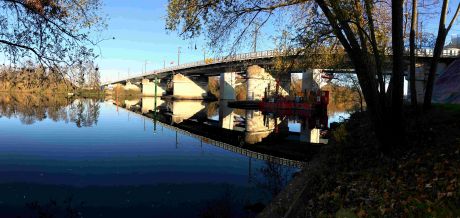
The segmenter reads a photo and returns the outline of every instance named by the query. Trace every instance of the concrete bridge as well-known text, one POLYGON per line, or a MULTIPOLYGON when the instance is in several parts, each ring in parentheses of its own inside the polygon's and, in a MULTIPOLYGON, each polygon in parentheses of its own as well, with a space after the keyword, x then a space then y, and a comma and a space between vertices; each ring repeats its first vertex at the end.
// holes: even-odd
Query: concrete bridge
MULTIPOLYGON (((287 73, 280 74, 274 70, 274 62, 275 58, 282 56, 282 52, 272 50, 259 52, 239 54, 230 56, 215 58, 166 68, 138 75, 125 78, 115 81, 104 83, 104 87, 122 86, 126 90, 130 90, 141 91, 144 96, 158 96, 171 95, 176 98, 181 99, 202 99, 208 97, 208 78, 212 76, 220 76, 220 100, 235 100, 235 90, 237 85, 244 85, 237 82, 243 80, 245 84, 247 92, 247 100, 259 100, 263 97, 265 92, 274 93, 278 78, 279 82, 279 94, 288 96, 290 88, 290 73, 302 73, 302 90, 313 90, 319 88, 323 83, 321 74, 325 72, 350 73, 354 72, 350 63, 344 63, 344 69, 333 70, 329 68, 332 66, 323 66, 317 69, 300 69, 296 68, 291 70, 287 73)), ((419 94, 423 95, 428 70, 430 61, 433 55, 433 51, 429 49, 419 49, 416 52, 418 62, 416 80, 419 94)), ((438 67, 438 73, 442 73, 452 61, 458 58, 460 54, 459 50, 445 49, 442 54, 441 61, 438 67)), ((296 50, 292 54, 283 56, 290 58, 296 58, 301 57, 296 50)), ((388 67, 392 67, 388 63, 388 67)))
MULTIPOLYGON (((125 100, 123 107, 119 108, 126 111, 132 116, 136 116, 140 118, 149 120, 154 123, 154 128, 159 128, 161 127, 169 129, 179 134, 186 135, 208 144, 236 153, 252 158, 261 160, 268 161, 287 166, 302 168, 306 165, 306 162, 287 158, 280 157, 251 150, 243 147, 238 143, 226 140, 232 138, 240 138, 238 132, 233 130, 226 131, 226 129, 222 129, 228 137, 223 137, 221 136, 217 138, 206 129, 206 125, 202 123, 201 124, 193 123, 194 128, 187 128, 187 122, 194 122, 189 119, 195 118, 198 113, 191 112, 185 116, 190 118, 186 120, 184 119, 179 123, 167 119, 161 114, 153 114, 151 110, 147 113, 143 113, 140 111, 135 109, 136 106, 142 108, 143 103, 139 102, 135 105, 128 105, 125 100), (204 129, 202 130, 208 134, 200 134, 192 129, 204 129)), ((207 127, 217 129, 212 124, 207 127)), ((195 101, 195 104, 202 104, 198 101, 195 101)), ((222 130, 218 132, 222 134, 222 130)), ((135 102, 136 100, 129 102, 135 102)))
POLYGON ((260 148, 282 139, 285 146, 295 146, 299 148, 314 148, 320 146, 310 144, 326 143, 320 136, 319 125, 327 125, 327 119, 325 124, 318 124, 322 122, 316 117, 312 117, 298 118, 301 125, 300 132, 291 132, 289 129, 287 116, 278 116, 263 114, 262 112, 251 110, 238 110, 228 107, 226 102, 214 102, 192 101, 188 100, 182 101, 164 101, 159 98, 149 97, 143 97, 140 99, 117 101, 112 102, 133 115, 154 121, 154 130, 161 126, 172 130, 178 133, 192 137, 209 144, 216 146, 254 158, 264 160, 268 160, 285 165, 300 167, 304 163, 295 158, 281 157, 275 155, 271 155, 252 149, 255 146, 260 148))

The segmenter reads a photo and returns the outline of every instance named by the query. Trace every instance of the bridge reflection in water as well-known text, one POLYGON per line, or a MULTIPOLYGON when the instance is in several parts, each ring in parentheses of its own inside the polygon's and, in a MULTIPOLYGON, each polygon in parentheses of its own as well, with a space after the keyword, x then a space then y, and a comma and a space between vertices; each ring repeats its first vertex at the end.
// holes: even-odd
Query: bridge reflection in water
POLYGON ((226 101, 210 102, 188 100, 184 101, 167 101, 153 97, 141 97, 143 98, 119 101, 111 100, 113 104, 131 112, 130 114, 154 121, 154 131, 160 126, 197 139, 203 142, 237 153, 254 158, 284 165, 302 168, 307 163, 303 159, 286 155, 281 152, 271 152, 261 148, 268 147, 274 144, 286 144, 303 148, 307 148, 322 143, 327 143, 327 139, 322 138, 322 129, 326 129, 328 124, 327 113, 314 113, 307 111, 287 111, 275 113, 268 113, 257 110, 248 110, 229 108, 226 101), (300 124, 300 131, 290 131, 290 125, 295 123, 300 124))

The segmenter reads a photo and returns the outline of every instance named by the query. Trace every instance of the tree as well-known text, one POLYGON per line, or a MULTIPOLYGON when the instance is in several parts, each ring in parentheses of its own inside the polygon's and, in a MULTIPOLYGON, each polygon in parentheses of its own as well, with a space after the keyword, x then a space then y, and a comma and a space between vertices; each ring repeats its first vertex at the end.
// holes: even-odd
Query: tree
MULTIPOLYGON (((221 0, 170 0, 168 6, 168 15, 166 19, 166 30, 179 31, 184 38, 192 38, 206 32, 210 47, 218 49, 230 41, 234 44, 242 43, 250 30, 252 25, 256 20, 261 26, 281 20, 283 28, 293 34, 292 40, 296 42, 297 46, 305 51, 302 55, 309 55, 313 58, 320 59, 319 53, 324 54, 325 50, 333 53, 344 51, 347 55, 355 70, 367 106, 367 110, 373 125, 382 150, 389 151, 401 144, 403 135, 403 75, 404 65, 403 60, 404 38, 403 13, 404 7, 403 0, 353 0, 349 1, 333 0, 257 0, 251 1, 237 0, 233 1, 221 0), (392 73, 388 82, 383 72, 388 69, 385 63, 390 50, 392 54, 392 73), (389 82, 388 91, 384 86, 389 82)), ((437 41, 437 45, 443 45, 444 41, 437 41)), ((433 58, 433 65, 440 60, 433 58)), ((446 13, 447 3, 442 11, 446 13)), ((442 48, 436 52, 441 52, 442 48)))
POLYGON ((417 93, 415 84, 415 74, 416 64, 415 51, 415 47, 416 41, 415 43, 417 25, 418 23, 418 0, 412 0, 412 12, 411 19, 410 40, 410 83, 411 103, 414 108, 417 107, 417 93))
POLYGON ((88 67, 89 69, 87 77, 88 77, 88 83, 86 84, 90 89, 95 90, 99 90, 100 84, 100 76, 99 67, 93 63, 92 62, 87 64, 90 66, 88 67))
POLYGON ((0 48, 13 64, 17 64, 27 60, 33 60, 48 67, 67 66, 71 66, 81 61, 94 58, 95 56, 92 46, 97 44, 98 39, 90 37, 90 33, 94 31, 99 31, 105 28, 104 20, 100 15, 99 11, 101 4, 100 0, 0 0, 1 11, 0 16, 0 48))
MULTIPOLYGON (((296 34, 293 38, 299 46, 309 51, 303 54, 315 54, 316 51, 334 47, 335 42, 339 42, 342 46, 337 49, 330 49, 332 53, 341 50, 346 52, 354 67, 365 99, 367 103, 368 111, 373 122, 375 131, 383 148, 393 145, 388 139, 389 131, 395 129, 390 127, 401 122, 398 115, 394 120, 387 111, 389 110, 396 114, 401 114, 402 96, 402 77, 401 66, 396 66, 392 81, 393 93, 392 101, 387 101, 383 71, 384 54, 389 45, 388 34, 389 20, 373 20, 379 17, 388 17, 389 2, 383 1, 374 2, 369 0, 361 1, 317 0, 307 1, 303 0, 251 1, 218 1, 196 0, 192 1, 178 0, 170 0, 168 7, 167 29, 174 30, 181 28, 181 35, 188 37, 195 37, 205 30, 212 46, 221 46, 220 41, 229 39, 233 31, 237 31, 235 38, 237 43, 248 30, 254 20, 258 19, 262 20, 261 25, 267 23, 270 18, 287 14, 291 14, 293 18, 290 22, 286 22, 287 28, 293 30, 296 34)), ((395 33, 397 41, 393 40, 395 59, 399 65, 398 57, 402 57, 402 41, 398 39, 401 31, 395 33)), ((393 23, 396 29, 402 28, 402 3, 394 0, 400 6, 392 9, 394 16, 401 18, 393 23)))
POLYGON ((352 110, 364 112, 364 101, 361 88, 360 89, 359 83, 357 77, 353 74, 347 73, 345 74, 341 74, 335 75, 333 79, 330 84, 332 92, 332 98, 339 96, 344 100, 337 102, 344 102, 353 104, 352 110))
POLYGON ((425 89, 424 104, 423 106, 425 110, 431 107, 432 96, 437 67, 443 50, 444 48, 445 42, 447 35, 456 19, 460 11, 460 3, 458 3, 457 10, 456 8, 455 13, 452 18, 447 27, 446 26, 446 16, 447 18, 449 0, 443 0, 440 19, 438 28, 438 32, 434 49, 433 53, 433 57, 430 65, 427 83, 425 89))

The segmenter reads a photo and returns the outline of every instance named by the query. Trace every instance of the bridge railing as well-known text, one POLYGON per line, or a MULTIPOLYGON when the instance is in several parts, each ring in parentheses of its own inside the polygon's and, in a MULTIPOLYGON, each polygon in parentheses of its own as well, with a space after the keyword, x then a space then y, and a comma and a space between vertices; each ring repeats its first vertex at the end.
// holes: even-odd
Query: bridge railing
POLYGON ((118 80, 121 81, 129 80, 135 78, 148 76, 153 74, 157 74, 161 73, 174 71, 201 66, 223 63, 241 61, 258 59, 269 58, 273 57, 277 54, 277 50, 269 50, 265 51, 255 52, 236 54, 237 55, 232 55, 221 57, 209 58, 205 60, 187 63, 176 66, 168 67, 151 72, 147 72, 136 76, 128 77, 118 80))
MULTIPOLYGON (((444 49, 441 54, 441 57, 449 58, 450 57, 459 57, 460 55, 460 49, 444 49)), ((416 57, 433 57, 434 53, 434 50, 432 49, 416 49, 415 52, 416 57)), ((410 51, 409 49, 405 49, 404 52, 407 57, 410 53, 410 51)), ((392 53, 393 52, 389 53, 392 54, 392 53)))
MULTIPOLYGON (((203 66, 224 63, 242 61, 259 59, 270 58, 277 56, 280 54, 285 54, 284 51, 274 50, 267 50, 265 51, 253 52, 231 55, 220 57, 209 58, 204 60, 187 63, 175 66, 168 67, 161 69, 156 70, 152 72, 147 72, 139 75, 128 77, 123 78, 118 80, 105 83, 107 84, 131 80, 137 78, 149 76, 162 73, 203 66)), ((441 57, 449 58, 450 57, 460 57, 460 49, 446 49, 442 51, 441 57)), ((416 49, 415 53, 417 57, 433 57, 433 49, 416 49)), ((287 53, 288 55, 293 54, 291 55, 298 54, 299 49, 295 49, 287 53)), ((409 55, 409 48, 404 50, 405 55, 409 55)), ((386 52, 388 56, 392 54, 391 48, 386 52)))

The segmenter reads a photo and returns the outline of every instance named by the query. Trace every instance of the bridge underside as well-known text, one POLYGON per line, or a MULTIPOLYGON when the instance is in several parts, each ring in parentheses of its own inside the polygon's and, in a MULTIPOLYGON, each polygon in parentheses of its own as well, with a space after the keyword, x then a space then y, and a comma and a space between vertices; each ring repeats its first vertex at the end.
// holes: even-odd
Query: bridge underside
MULTIPOLYGON (((236 87, 243 84, 237 81, 243 78, 246 91, 246 100, 259 100, 266 96, 268 97, 276 92, 279 95, 289 95, 291 78, 290 80, 290 74, 295 73, 302 73, 302 91, 314 90, 322 86, 321 78, 317 76, 323 72, 346 73, 353 73, 353 65, 348 61, 341 65, 339 70, 333 70, 338 66, 325 66, 309 67, 312 69, 306 69, 300 65, 296 65, 287 72, 277 72, 274 66, 274 57, 258 57, 254 59, 245 60, 229 59, 225 61, 200 65, 185 65, 176 69, 164 70, 157 73, 152 73, 118 82, 126 90, 141 90, 144 96, 160 96, 171 95, 178 99, 205 99, 209 97, 208 77, 219 76, 220 99, 225 100, 236 100, 236 87), (155 85, 153 79, 159 79, 162 81, 155 85)), ((417 70, 416 77, 419 101, 422 102, 423 98, 429 63, 432 57, 422 57, 417 58, 420 66, 417 70)), ((452 57, 442 58, 442 62, 439 66, 438 73, 441 73, 456 58, 452 57)), ((295 57, 287 57, 292 61, 297 61, 295 57)), ((390 68, 387 74, 391 74, 390 68)), ((385 66, 391 67, 390 63, 385 66)))

